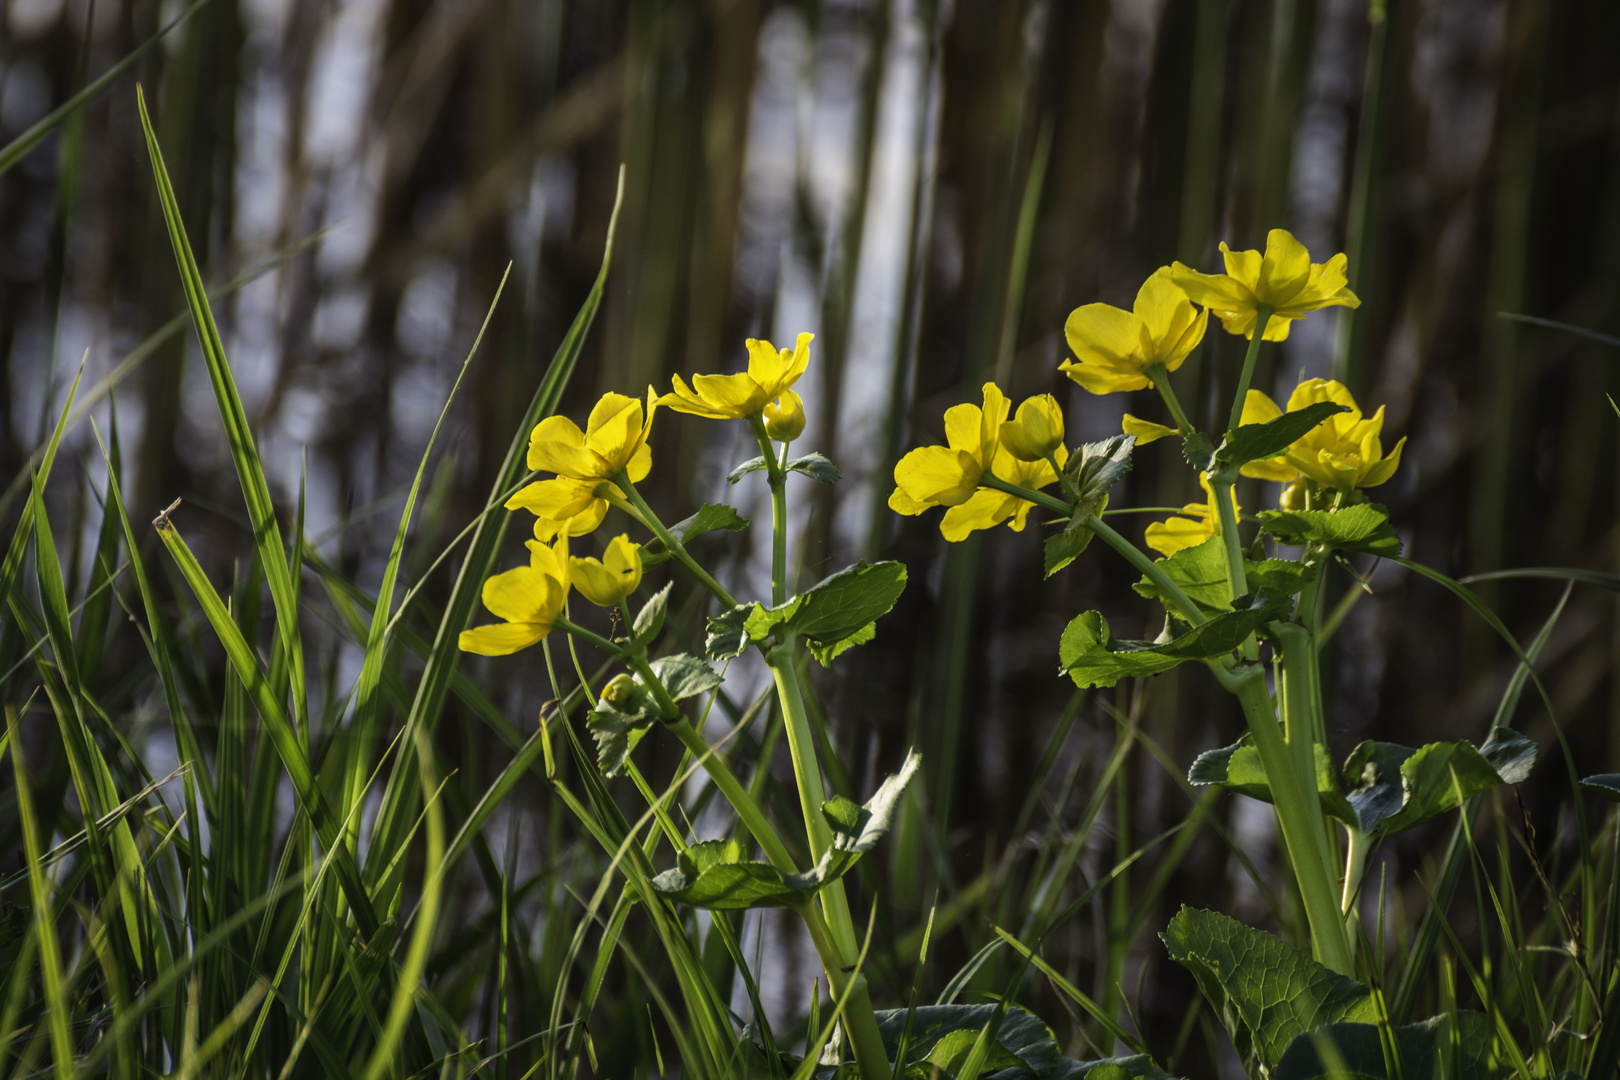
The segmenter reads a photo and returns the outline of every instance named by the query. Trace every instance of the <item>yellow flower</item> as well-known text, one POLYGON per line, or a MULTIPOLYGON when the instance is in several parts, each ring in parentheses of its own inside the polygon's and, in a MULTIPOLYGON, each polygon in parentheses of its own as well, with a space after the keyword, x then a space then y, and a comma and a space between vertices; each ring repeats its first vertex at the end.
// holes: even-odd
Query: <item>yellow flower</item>
POLYGON ((581 536, 593 531, 602 521, 609 506, 607 498, 610 494, 622 498, 624 494, 609 481, 577 480, 563 475, 553 479, 531 483, 514 494, 505 504, 507 510, 524 509, 535 514, 534 536, 539 541, 551 541, 565 525, 571 536, 581 536))
MULTIPOLYGON (((1220 525, 1213 492, 1207 479, 1200 477, 1200 483, 1206 494, 1206 503, 1185 505, 1178 515, 1146 526, 1145 541, 1147 546, 1167 557, 1183 549, 1195 546, 1220 533, 1220 525)), ((1234 514, 1239 509, 1234 498, 1234 514)))
POLYGON ((982 474, 989 469, 998 449, 1001 428, 1009 412, 1009 401, 995 384, 986 382, 983 387, 984 408, 969 404, 957 405, 946 411, 944 418, 948 446, 933 446, 916 449, 906 454, 896 466, 894 474, 897 486, 888 502, 890 509, 905 515, 917 515, 934 506, 956 506, 968 501, 977 489, 982 474))
POLYGON ((1208 313, 1198 311, 1177 282, 1172 280, 1169 266, 1157 270, 1140 288, 1131 312, 1098 302, 1074 309, 1065 324, 1065 336, 1077 359, 1059 365, 1069 378, 1094 393, 1101 394, 1146 388, 1152 384, 1146 370, 1161 363, 1167 371, 1175 371, 1204 337, 1208 313))
POLYGON ((806 421, 802 399, 795 391, 787 390, 780 398, 766 404, 763 409, 764 423, 768 438, 781 442, 791 442, 802 434, 806 421))
POLYGON ((1254 250, 1234 252, 1221 242, 1226 274, 1206 275, 1176 262, 1171 269, 1175 281, 1191 299, 1217 314, 1228 332, 1252 339, 1258 306, 1269 303, 1274 311, 1263 333, 1266 341, 1285 341, 1292 321, 1304 318, 1306 313, 1328 306, 1359 307, 1360 301, 1347 286, 1346 255, 1339 253, 1323 264, 1312 264, 1308 250, 1285 229, 1270 230, 1265 253, 1254 250))
POLYGON ((601 560, 585 557, 571 557, 570 562, 572 586, 595 605, 603 607, 615 606, 639 586, 642 575, 642 565, 639 549, 631 543, 627 535, 620 535, 609 542, 601 560))
MULTIPOLYGON (((1000 429, 1001 448, 1013 458, 1021 462, 1043 462, 1047 455, 1062 448, 1065 432, 1063 415, 1055 398, 1049 394, 1029 398, 1020 404, 1012 421, 1004 422, 1000 429)), ((1012 480, 998 471, 997 475, 1003 479, 1012 480)))
POLYGON ((794 350, 778 350, 769 341, 748 339, 746 343, 749 355, 747 372, 730 375, 695 375, 690 389, 678 374, 673 379, 674 392, 660 397, 659 403, 679 412, 715 419, 744 418, 762 411, 768 403, 781 397, 800 377, 807 367, 812 334, 800 333, 794 350))
MULTIPOLYGON (((990 529, 1006 520, 1013 531, 1023 531, 1028 513, 1036 504, 994 489, 985 488, 977 491, 965 502, 948 508, 941 521, 941 534, 949 542, 963 541, 972 531, 990 529)), ((1003 445, 997 451, 992 472, 995 476, 1012 484, 1035 490, 1057 483, 1058 476, 1048 461, 1021 461, 1003 445)), ((1067 450, 1060 445, 1053 451, 1060 468, 1067 457, 1067 450)))
POLYGON ((567 417, 553 416, 541 421, 531 432, 527 460, 529 469, 548 471, 580 481, 606 480, 621 471, 627 471, 632 482, 642 480, 650 470, 651 455, 647 440, 657 403, 649 386, 645 408, 640 400, 615 393, 605 394, 591 412, 584 433, 567 417))
MULTIPOLYGON (((1365 418, 1348 389, 1335 380, 1310 379, 1299 384, 1288 399, 1288 411, 1294 412, 1313 404, 1330 401, 1347 407, 1350 411, 1336 414, 1300 438, 1279 458, 1244 465, 1242 474, 1286 483, 1302 476, 1324 487, 1344 490, 1377 486, 1387 481, 1398 468, 1405 437, 1385 456, 1380 438, 1385 413, 1382 405, 1371 418, 1365 418)), ((1240 423, 1247 425, 1265 423, 1283 414, 1281 409, 1264 392, 1249 390, 1240 423)))
POLYGON ((1136 436, 1136 446, 1145 445, 1163 437, 1179 435, 1177 429, 1149 421, 1143 420, 1128 413, 1122 417, 1122 433, 1136 436))
POLYGON ((533 540, 526 542, 531 554, 530 564, 492 576, 484 583, 482 595, 485 606, 504 622, 471 628, 459 634, 460 650, 488 656, 508 655, 538 643, 547 635, 563 608, 569 588, 569 562, 566 527, 552 546, 533 540))

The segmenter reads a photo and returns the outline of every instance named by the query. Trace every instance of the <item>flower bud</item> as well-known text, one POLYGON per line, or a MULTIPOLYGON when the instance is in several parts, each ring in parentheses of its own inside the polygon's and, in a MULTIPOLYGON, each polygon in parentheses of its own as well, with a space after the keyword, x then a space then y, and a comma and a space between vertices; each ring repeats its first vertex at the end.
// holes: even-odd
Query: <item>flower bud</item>
POLYGON ((806 420, 802 399, 795 391, 788 390, 775 400, 767 403, 763 408, 763 416, 767 435, 773 440, 780 442, 790 442, 798 438, 805 428, 806 420))
POLYGON ((1307 486, 1311 482, 1302 477, 1285 486, 1279 500, 1279 509, 1288 512, 1304 511, 1308 509, 1308 494, 1307 486))
POLYGON ((601 692, 601 699, 614 708, 622 712, 634 712, 640 707, 643 697, 642 689, 629 674, 621 673, 611 679, 601 692))
POLYGON ((1013 420, 1002 423, 1000 430, 1001 445, 1015 458, 1028 462, 1040 461, 1062 445, 1065 431, 1062 413, 1054 397, 1048 394, 1029 398, 1019 405, 1013 420))

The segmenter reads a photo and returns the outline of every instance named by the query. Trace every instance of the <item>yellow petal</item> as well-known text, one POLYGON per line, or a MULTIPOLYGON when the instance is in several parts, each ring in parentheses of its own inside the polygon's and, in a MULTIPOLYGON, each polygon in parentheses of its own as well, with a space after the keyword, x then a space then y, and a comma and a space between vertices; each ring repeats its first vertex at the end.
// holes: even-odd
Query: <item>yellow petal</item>
POLYGON ((806 420, 802 399, 795 391, 787 390, 780 397, 765 405, 763 412, 765 426, 768 437, 779 442, 790 442, 798 438, 804 431, 806 420))
POLYGON ((477 627, 464 631, 459 635, 458 644, 461 651, 488 656, 509 655, 540 642, 550 630, 550 624, 501 623, 477 627))
POLYGON ((983 411, 979 406, 971 404, 960 404, 947 409, 943 416, 947 444, 951 449, 975 455, 981 447, 983 411))
POLYGON ((644 414, 642 401, 610 392, 602 398, 592 412, 587 427, 587 448, 602 459, 609 475, 624 468, 641 442, 644 414))
POLYGON ((1215 533, 1211 520, 1176 516, 1147 526, 1145 533, 1145 544, 1166 557, 1176 552, 1202 543, 1215 533))
POLYGON ((1260 280, 1256 289, 1257 299, 1277 307, 1284 307, 1299 294, 1310 278, 1312 267, 1308 250, 1288 230, 1272 229, 1268 234, 1266 250, 1260 269, 1260 280))
POLYGON ((1133 313, 1102 303, 1086 304, 1072 311, 1065 323, 1065 334, 1068 344, 1081 364, 1100 364, 1104 369, 1121 373, 1131 371, 1140 372, 1145 365, 1141 352, 1141 337, 1142 321, 1133 313))
MULTIPOLYGON (((1282 411, 1270 397, 1261 391, 1251 389, 1247 391, 1240 421, 1240 426, 1263 424, 1276 419, 1282 415, 1282 411)), ((1290 408, 1294 407, 1291 399, 1290 408)))
POLYGON ((1164 357, 1158 354, 1160 345, 1179 341, 1187 328, 1197 318, 1197 312, 1184 290, 1174 282, 1170 267, 1162 267, 1146 280, 1137 294, 1134 305, 1134 313, 1146 329, 1155 346, 1150 362, 1164 362, 1164 357))
POLYGON ((652 454, 649 446, 644 441, 634 452, 625 467, 629 480, 633 483, 638 483, 644 479, 650 471, 652 454))
POLYGON ((1403 436, 1390 452, 1368 470, 1360 485, 1362 487, 1372 487, 1381 485, 1389 479, 1399 467, 1402 450, 1407 438, 1403 436))
POLYGON ((1145 375, 1111 370, 1098 363, 1077 363, 1065 360, 1058 368, 1073 381, 1092 393, 1100 395, 1146 388, 1152 385, 1151 380, 1145 375))
POLYGON ((934 446, 913 450, 902 458, 895 468, 895 479, 898 487, 915 502, 931 505, 954 506, 967 501, 977 488, 982 470, 976 459, 968 452, 934 446))
POLYGON ((743 418, 759 411, 769 398, 759 384, 745 372, 732 375, 696 375, 693 379, 694 388, 703 401, 719 415, 732 418, 743 418))
POLYGON ((629 540, 628 535, 621 535, 610 541, 602 559, 573 557, 570 561, 573 587, 594 604, 605 607, 613 606, 633 592, 640 584, 642 567, 639 551, 629 540))
POLYGON ((594 494, 598 481, 579 481, 566 476, 532 483, 517 491, 505 504, 508 510, 525 509, 541 518, 562 521, 585 513, 600 501, 594 494))
POLYGON ((484 582, 482 590, 483 602, 491 613, 509 622, 530 622, 537 621, 547 605, 548 591, 554 584, 554 580, 531 566, 515 568, 492 576, 484 582))
POLYGON ((1122 429, 1124 433, 1135 436, 1138 445, 1145 445, 1164 437, 1178 435, 1177 429, 1141 419, 1127 413, 1122 417, 1122 429))
POLYGON ((608 506, 605 500, 596 499, 581 511, 571 516, 558 519, 537 516, 532 533, 536 541, 550 543, 563 531, 574 537, 585 535, 597 528, 605 516, 608 506))
POLYGON ((999 443, 1001 429, 1010 412, 1010 401, 994 382, 987 382, 982 386, 983 400, 982 418, 979 435, 979 447, 975 455, 982 468, 989 468, 999 443))
POLYGON ((1010 455, 1019 460, 1029 462, 1041 461, 1063 443, 1064 426, 1062 413, 1055 398, 1048 394, 1029 398, 1019 405, 1014 420, 1001 424, 1000 442, 1010 455))
POLYGON ((714 419, 731 419, 730 414, 718 411, 703 400, 696 392, 689 388, 679 375, 673 375, 674 392, 657 398, 655 403, 678 412, 714 419))
MULTIPOLYGON (((1191 301, 1217 311, 1233 310, 1247 306, 1251 308, 1254 302, 1252 293, 1246 285, 1228 274, 1205 274, 1177 262, 1171 265, 1171 276, 1174 283, 1184 290, 1191 301)), ((1229 255, 1228 266, 1232 262, 1229 255)))
POLYGON ((906 494, 903 489, 897 487, 891 494, 887 503, 890 509, 899 514, 907 516, 916 516, 931 508, 935 504, 916 501, 906 494))
POLYGON ((1279 457, 1274 459, 1249 462, 1240 467, 1240 474, 1247 477, 1287 483, 1297 478, 1300 472, 1287 461, 1286 457, 1279 457))
POLYGON ((973 531, 991 529, 1013 515, 1020 500, 998 491, 984 490, 976 493, 964 503, 951 507, 941 520, 941 534, 947 541, 958 542, 964 539, 973 531))
POLYGON ((560 416, 553 416, 541 421, 531 432, 527 457, 528 467, 532 470, 548 471, 562 475, 588 478, 599 465, 599 460, 586 449, 586 436, 570 419, 560 416))
POLYGON ((1219 245, 1228 278, 1248 292, 1247 306, 1252 306, 1258 302, 1257 292, 1261 279, 1264 257, 1261 252, 1251 249, 1240 251, 1233 251, 1224 241, 1219 245))

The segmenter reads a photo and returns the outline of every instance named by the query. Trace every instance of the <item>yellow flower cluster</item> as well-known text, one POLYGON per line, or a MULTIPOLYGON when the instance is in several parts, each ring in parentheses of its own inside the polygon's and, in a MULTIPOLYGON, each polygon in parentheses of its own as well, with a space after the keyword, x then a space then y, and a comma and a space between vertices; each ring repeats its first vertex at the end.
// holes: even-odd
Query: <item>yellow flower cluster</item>
MULTIPOLYGON (((1320 487, 1342 491, 1378 486, 1387 481, 1398 467, 1405 437, 1385 456, 1380 438, 1385 412, 1381 405, 1372 417, 1364 418, 1350 391, 1339 382, 1317 378, 1301 382, 1289 397, 1286 411, 1293 412, 1324 401, 1343 405, 1349 410, 1329 418, 1293 444, 1282 457, 1248 464, 1241 469, 1243 475, 1288 483, 1306 479, 1320 487)), ((1279 417, 1283 412, 1270 397, 1259 391, 1249 390, 1242 414, 1242 424, 1262 424, 1279 417)))
POLYGON ((492 576, 483 587, 484 606, 504 621, 462 632, 460 649, 485 655, 505 655, 540 642, 562 614, 570 588, 598 606, 614 607, 639 587, 643 570, 640 549, 625 534, 610 540, 601 560, 568 555, 568 538, 586 535, 599 527, 611 503, 624 506, 627 494, 620 482, 637 483, 649 474, 652 458, 648 440, 655 412, 660 404, 678 412, 719 419, 759 416, 769 437, 786 443, 800 436, 805 426, 804 402, 791 388, 807 368, 812 334, 802 333, 794 350, 778 350, 768 341, 748 339, 748 371, 733 375, 696 375, 689 386, 676 374, 673 393, 659 396, 649 387, 645 401, 610 392, 604 395, 590 412, 584 432, 568 417, 550 416, 535 426, 529 440, 527 463, 530 470, 554 473, 554 477, 525 485, 506 502, 507 509, 526 509, 535 515, 530 565, 492 576))
POLYGON ((992 381, 983 385, 983 407, 963 403, 945 411, 946 446, 926 446, 909 452, 895 467, 896 488, 887 504, 899 514, 914 516, 938 505, 948 508, 941 522, 941 534, 949 541, 960 541, 975 530, 989 529, 1009 520, 1013 530, 1022 531, 1033 502, 981 485, 986 476, 1035 491, 1058 482, 1058 470, 1067 459, 1062 412, 1051 394, 1025 400, 1009 421, 1010 401, 992 381))

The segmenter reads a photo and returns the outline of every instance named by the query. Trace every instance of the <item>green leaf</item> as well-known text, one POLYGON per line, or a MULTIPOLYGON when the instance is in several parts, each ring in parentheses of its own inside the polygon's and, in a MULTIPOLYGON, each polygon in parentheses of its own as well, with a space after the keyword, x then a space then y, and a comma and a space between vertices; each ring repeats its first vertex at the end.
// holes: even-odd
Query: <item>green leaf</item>
POLYGON ((841 478, 841 472, 831 461, 818 452, 813 452, 802 457, 791 460, 786 464, 786 471, 799 473, 825 484, 836 484, 841 478))
POLYGON ((876 633, 875 621, 838 640, 827 644, 815 639, 807 639, 806 644, 811 654, 825 667, 830 666, 832 660, 854 646, 866 643, 874 638, 876 633))
MULTIPOLYGON (((748 642, 760 642, 771 636, 778 628, 806 639, 823 664, 850 646, 869 640, 875 634, 874 621, 890 610, 905 588, 907 574, 905 566, 892 560, 869 564, 863 560, 773 608, 755 604, 746 609, 741 628, 748 642)), ((731 634, 735 613, 725 613, 710 620, 711 640, 720 639, 708 649, 711 657, 720 658, 732 645, 731 634)))
MULTIPOLYGON (((1244 735, 1237 743, 1200 754, 1189 771, 1188 780, 1195 785, 1218 785, 1266 802, 1273 801, 1263 765, 1249 735, 1244 735)), ((1357 824, 1355 812, 1341 791, 1334 766, 1324 746, 1315 743, 1315 767, 1318 796, 1324 813, 1352 825, 1357 824)))
MULTIPOLYGON (((1489 1018, 1479 1012, 1460 1010, 1453 1015, 1438 1015, 1421 1022, 1389 1029, 1405 1080, 1427 1080, 1440 1076, 1482 1080, 1506 1074, 1507 1070, 1492 1059, 1493 1031, 1489 1018), (1456 1058, 1441 1067, 1442 1057, 1455 1049, 1456 1058)), ((1338 1022, 1295 1036, 1272 1073, 1272 1080, 1387 1080, 1388 1075, 1383 1034, 1375 1023, 1338 1022), (1330 1044, 1341 1068, 1332 1068, 1322 1060, 1324 1044, 1330 1044)))
POLYGON ((1045 577, 1050 577, 1070 564, 1088 545, 1093 535, 1091 530, 1074 524, 1072 518, 1070 525, 1061 532, 1046 539, 1044 549, 1045 577))
POLYGON ((1084 444, 1065 463, 1064 470, 1078 496, 1074 517, 1080 519, 1100 511, 1111 489, 1131 467, 1130 458, 1136 442, 1135 436, 1120 434, 1098 442, 1084 444))
POLYGON ((669 598, 673 583, 667 584, 642 606, 633 621, 631 636, 632 645, 644 644, 652 640, 662 628, 667 612, 669 598))
POLYGON ((693 515, 677 523, 669 530, 685 544, 707 533, 720 530, 729 531, 745 531, 750 525, 749 520, 741 517, 734 508, 726 504, 705 504, 693 515))
POLYGON ((749 473, 766 469, 766 463, 764 457, 755 457, 740 464, 729 473, 726 478, 729 483, 734 485, 749 473))
POLYGON ((710 617, 707 621, 705 651, 711 660, 720 661, 733 659, 740 655, 750 642, 746 627, 747 620, 757 605, 743 603, 732 609, 710 617))
MULTIPOLYGON (((1220 537, 1212 536, 1200 544, 1182 549, 1156 563, 1160 570, 1206 613, 1213 614, 1227 609, 1230 591, 1224 544, 1220 537)), ((1165 601, 1157 585, 1145 575, 1133 588, 1141 596, 1165 601)))
MULTIPOLYGON (((1046 1080, 1113 1080, 1120 1077, 1144 1080, 1173 1080, 1144 1054, 1080 1062, 1063 1056, 1054 1036, 1044 1022, 1020 1006, 1008 1004, 1000 1018, 989 1060, 982 1064, 980 1075, 1012 1067, 1020 1070, 1010 1076, 1046 1080)), ((920 1080, 927 1080, 936 1064, 940 1071, 953 1076, 982 1031, 1003 1011, 997 1004, 948 1004, 876 1011, 879 1033, 891 1059, 897 1054, 909 1020, 910 1027, 905 1066, 920 1080)))
POLYGON ((1344 781, 1361 829, 1370 836, 1381 836, 1411 828, 1453 809, 1472 796, 1503 783, 1520 783, 1528 774, 1537 750, 1534 742, 1508 729, 1497 729, 1483 747, 1477 748, 1467 741, 1428 744, 1416 750, 1391 743, 1367 741, 1357 746, 1344 764, 1344 781), (1497 762, 1507 773, 1497 771, 1497 762))
POLYGON ((1302 1033, 1343 1020, 1374 1024, 1378 1014, 1369 987, 1332 971, 1280 939, 1248 927, 1220 913, 1183 907, 1161 935, 1172 958, 1190 970, 1226 1028, 1252 1076, 1254 1061, 1267 1070, 1274 1069, 1291 1042, 1302 1033))
POLYGON ((1282 543, 1292 545, 1325 544, 1342 551, 1364 552, 1382 557, 1392 557, 1400 554, 1401 544, 1389 522, 1387 509, 1377 504, 1364 503, 1332 511, 1262 511, 1256 515, 1263 530, 1282 543))
POLYGON ((710 841, 694 845, 679 855, 676 866, 653 879, 652 888, 669 899, 695 907, 712 910, 735 910, 764 907, 798 907, 809 901, 821 888, 845 875, 863 854, 874 848, 890 828, 902 793, 920 766, 920 756, 912 750, 899 772, 887 778, 863 807, 855 807, 848 800, 834 799, 822 809, 833 827, 832 843, 815 867, 805 873, 786 873, 766 862, 745 860, 742 845, 735 841, 710 841))
POLYGON ((1213 466, 1215 446, 1207 436, 1199 432, 1193 432, 1182 439, 1182 453, 1187 462, 1200 472, 1208 471, 1213 466))
POLYGON ((1219 447, 1214 452, 1214 470, 1234 469, 1250 462, 1274 458, 1284 453, 1294 443, 1333 415, 1349 411, 1347 407, 1333 402, 1318 402, 1299 410, 1286 412, 1267 423, 1243 425, 1227 433, 1219 447))
POLYGON ((1579 785, 1584 791, 1614 802, 1620 802, 1620 774, 1597 774, 1580 780, 1579 785))
POLYGON ((687 654, 676 654, 652 660, 649 665, 675 701, 705 693, 721 685, 722 679, 703 659, 687 654))
POLYGON ((1241 597, 1226 611, 1164 642, 1115 640, 1105 618, 1097 611, 1086 612, 1072 620, 1060 639, 1059 651, 1061 663, 1079 687, 1112 686, 1121 678, 1154 676, 1185 661, 1218 657, 1237 649, 1249 635, 1269 622, 1287 617, 1291 599, 1262 591, 1241 597))

